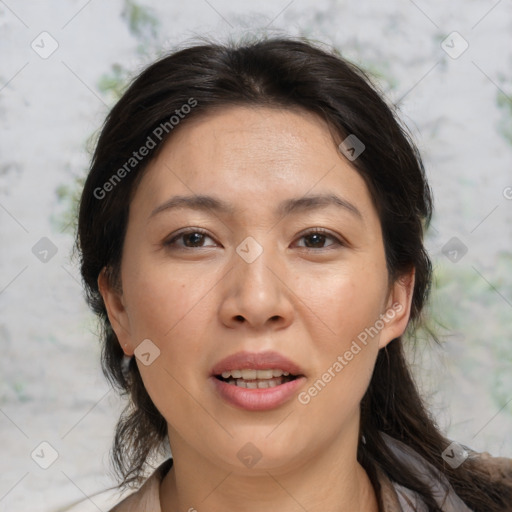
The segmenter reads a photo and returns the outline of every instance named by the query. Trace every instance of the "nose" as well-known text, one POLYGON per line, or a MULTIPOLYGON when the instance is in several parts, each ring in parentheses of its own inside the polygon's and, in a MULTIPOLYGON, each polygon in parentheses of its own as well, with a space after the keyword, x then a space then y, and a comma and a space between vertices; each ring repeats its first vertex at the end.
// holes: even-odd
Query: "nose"
POLYGON ((234 328, 244 323, 253 330, 280 329, 287 327, 293 320, 294 310, 293 305, 294 295, 288 284, 290 280, 289 273, 284 264, 280 264, 278 255, 273 251, 264 249, 254 261, 246 260, 235 252, 233 256, 234 260, 233 270, 223 279, 222 300, 220 310, 221 321, 227 326, 234 328))

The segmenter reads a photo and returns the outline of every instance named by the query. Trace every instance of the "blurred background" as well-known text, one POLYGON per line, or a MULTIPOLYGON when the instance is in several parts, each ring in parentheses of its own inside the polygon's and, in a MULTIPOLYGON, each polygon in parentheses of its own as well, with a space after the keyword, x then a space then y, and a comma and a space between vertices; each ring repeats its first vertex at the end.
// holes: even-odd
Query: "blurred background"
POLYGON ((426 242, 435 265, 435 281, 430 308, 430 325, 442 342, 438 346, 422 331, 408 351, 422 391, 439 424, 450 438, 491 455, 512 457, 512 3, 499 0, 454 0, 449 3, 403 0, 349 2, 341 0, 261 0, 256 2, 225 0, 199 0, 159 2, 155 0, 55 0, 39 1, 0 0, 0 441, 0 511, 53 511, 76 500, 84 500, 75 510, 106 510, 121 497, 115 493, 94 494, 115 485, 107 460, 114 427, 122 405, 101 374, 96 321, 84 303, 77 264, 72 257, 75 205, 101 123, 129 80, 154 59, 179 45, 204 36, 222 41, 252 33, 301 35, 337 47, 343 55, 368 70, 390 104, 394 103, 421 150, 435 198, 436 211, 426 242))

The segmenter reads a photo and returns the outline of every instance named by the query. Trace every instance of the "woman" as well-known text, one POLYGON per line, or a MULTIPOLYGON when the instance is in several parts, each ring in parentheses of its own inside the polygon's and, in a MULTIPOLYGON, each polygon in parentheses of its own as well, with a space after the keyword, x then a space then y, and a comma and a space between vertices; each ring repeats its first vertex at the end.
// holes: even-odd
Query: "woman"
POLYGON ((431 265, 423 245, 423 231, 431 216, 431 197, 419 153, 364 73, 337 55, 301 39, 273 38, 235 45, 204 44, 183 49, 151 65, 134 81, 108 116, 99 140, 81 199, 77 242, 82 258, 82 273, 90 305, 103 321, 103 367, 108 379, 130 398, 118 424, 112 457, 125 485, 141 483, 149 460, 170 450, 173 456, 161 464, 136 492, 115 507, 115 511, 331 510, 336 511, 512 511, 512 461, 478 454, 445 438, 425 409, 404 358, 401 339, 406 329, 416 327, 430 286, 431 265))

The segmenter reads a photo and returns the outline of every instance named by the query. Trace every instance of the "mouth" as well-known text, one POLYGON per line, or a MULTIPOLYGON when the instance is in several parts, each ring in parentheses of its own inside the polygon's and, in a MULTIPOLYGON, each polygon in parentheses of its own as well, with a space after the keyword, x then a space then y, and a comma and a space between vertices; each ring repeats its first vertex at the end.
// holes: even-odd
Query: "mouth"
POLYGON ((214 377, 230 385, 248 389, 266 389, 275 387, 293 381, 302 375, 292 375, 287 371, 279 369, 269 369, 260 370, 254 369, 244 369, 225 371, 214 377))
POLYGON ((275 409, 290 401, 306 381, 303 370, 293 361, 274 351, 258 352, 240 352, 232 355, 217 363, 211 371, 211 379, 214 391, 220 398, 235 407, 250 411, 262 411, 275 409))

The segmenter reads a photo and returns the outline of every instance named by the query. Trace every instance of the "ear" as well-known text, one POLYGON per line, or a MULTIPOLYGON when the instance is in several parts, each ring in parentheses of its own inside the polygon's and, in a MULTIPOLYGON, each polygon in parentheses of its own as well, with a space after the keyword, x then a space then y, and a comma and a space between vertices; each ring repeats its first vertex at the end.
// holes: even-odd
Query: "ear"
POLYGON ((132 356, 134 352, 134 347, 132 346, 129 317, 124 303, 122 291, 115 288, 105 266, 101 271, 98 277, 98 287, 106 307, 109 320, 112 327, 117 337, 123 351, 128 356, 132 356))
POLYGON ((392 285, 386 303, 386 308, 381 316, 386 326, 382 329, 379 341, 379 348, 383 348, 394 339, 400 336, 405 332, 410 316, 415 279, 415 270, 414 268, 409 272, 399 277, 392 285))

